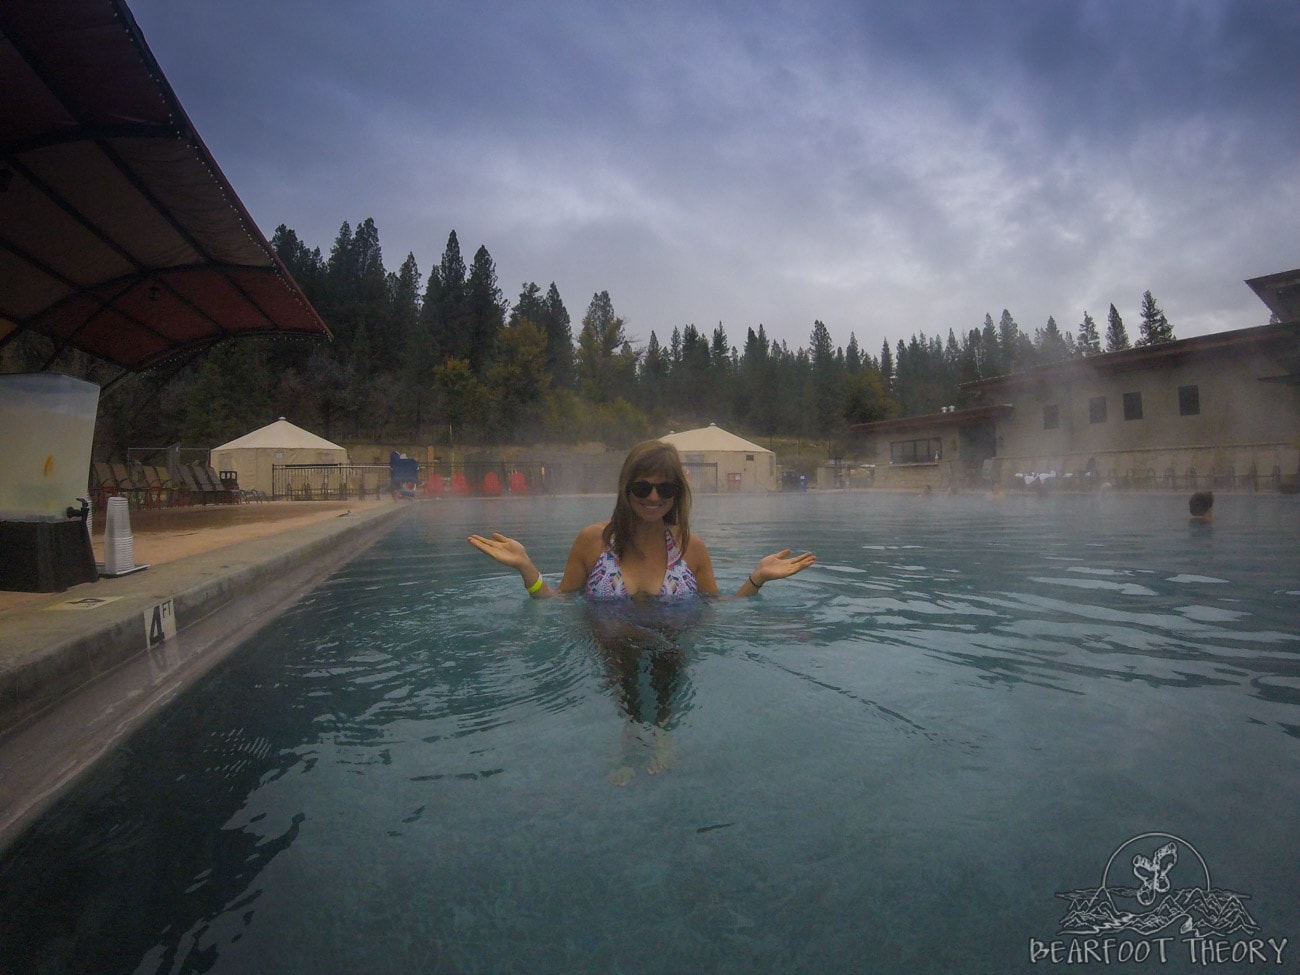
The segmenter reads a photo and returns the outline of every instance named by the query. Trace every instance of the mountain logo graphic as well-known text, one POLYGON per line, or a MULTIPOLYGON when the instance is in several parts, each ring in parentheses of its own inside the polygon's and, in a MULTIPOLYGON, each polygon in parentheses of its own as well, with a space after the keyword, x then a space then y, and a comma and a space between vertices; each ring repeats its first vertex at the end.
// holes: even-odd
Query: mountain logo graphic
POLYGON ((1127 839, 1111 855, 1103 871, 1100 886, 1056 893, 1069 904, 1059 923, 1059 934, 1071 936, 1097 936, 1128 932, 1145 938, 1169 934, 1180 940, 1250 936, 1260 928, 1243 903, 1250 895, 1213 886, 1208 865, 1192 843, 1170 833, 1150 832, 1127 839))

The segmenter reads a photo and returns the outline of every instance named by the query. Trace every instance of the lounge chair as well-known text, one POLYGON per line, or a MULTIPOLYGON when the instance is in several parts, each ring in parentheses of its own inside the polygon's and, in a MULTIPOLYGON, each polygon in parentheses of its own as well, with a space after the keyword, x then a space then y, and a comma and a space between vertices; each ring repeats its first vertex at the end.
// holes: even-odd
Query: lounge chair
POLYGON ((137 481, 125 464, 115 462, 109 465, 116 483, 116 493, 120 496, 126 497, 131 508, 142 508, 145 498, 145 489, 143 483, 137 481))
POLYGON ((183 488, 187 499, 186 503, 191 504, 198 503, 206 505, 210 502, 210 492, 206 485, 201 481, 193 467, 182 463, 177 469, 180 476, 183 488))
POLYGON ((144 486, 144 506, 150 508, 168 506, 173 504, 174 486, 167 475, 165 469, 154 466, 142 466, 140 470, 140 481, 144 486))
POLYGON ((220 480, 210 466, 201 462, 193 462, 190 467, 196 482, 203 495, 203 504, 219 504, 229 501, 227 493, 220 480))

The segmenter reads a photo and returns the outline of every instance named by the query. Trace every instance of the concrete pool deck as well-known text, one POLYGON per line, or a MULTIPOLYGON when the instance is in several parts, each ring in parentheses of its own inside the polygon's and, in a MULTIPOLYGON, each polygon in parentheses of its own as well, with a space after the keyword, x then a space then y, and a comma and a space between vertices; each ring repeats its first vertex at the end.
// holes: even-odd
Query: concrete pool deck
MULTIPOLYGON (((75 586, 62 593, 0 593, 0 847, 67 784, 147 715, 281 610, 285 605, 384 534, 415 504, 385 501, 287 502, 132 511, 130 515, 136 563, 149 569, 75 586)), ((102 557, 102 523, 93 535, 97 559, 102 557)))

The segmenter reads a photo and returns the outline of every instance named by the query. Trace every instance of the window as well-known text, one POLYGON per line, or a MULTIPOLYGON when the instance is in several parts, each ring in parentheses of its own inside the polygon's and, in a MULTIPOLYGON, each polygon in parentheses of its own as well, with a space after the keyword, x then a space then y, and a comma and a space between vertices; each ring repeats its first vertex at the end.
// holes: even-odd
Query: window
POLYGON ((755 460, 755 454, 746 454, 745 459, 747 462, 751 462, 755 460))
POLYGON ((1123 407, 1125 420, 1141 420, 1143 415, 1142 406, 1142 398, 1140 392, 1129 392, 1123 394, 1123 407))
POLYGON ((941 454, 941 440, 937 438, 924 438, 915 440, 891 442, 891 464, 931 463, 939 461, 941 454))
POLYGON ((1089 419, 1091 424, 1097 424, 1106 422, 1107 416, 1106 399, 1103 395, 1099 397, 1094 397, 1089 399, 1089 419))
POLYGON ((1179 415, 1184 416, 1194 416, 1200 414, 1199 397, 1199 387, 1195 385, 1187 385, 1178 387, 1179 415))
POLYGON ((1059 428, 1059 407, 1056 405, 1049 405, 1043 407, 1043 428, 1050 430, 1059 428))

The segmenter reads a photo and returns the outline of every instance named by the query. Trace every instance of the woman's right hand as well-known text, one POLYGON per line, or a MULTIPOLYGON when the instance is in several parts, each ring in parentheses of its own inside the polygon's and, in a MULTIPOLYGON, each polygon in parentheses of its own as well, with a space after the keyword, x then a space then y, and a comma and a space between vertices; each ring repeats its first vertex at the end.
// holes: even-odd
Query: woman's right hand
POLYGON ((518 541, 498 533, 493 533, 490 538, 475 534, 468 536, 469 543, 502 564, 522 572, 531 566, 531 561, 524 546, 518 541))

